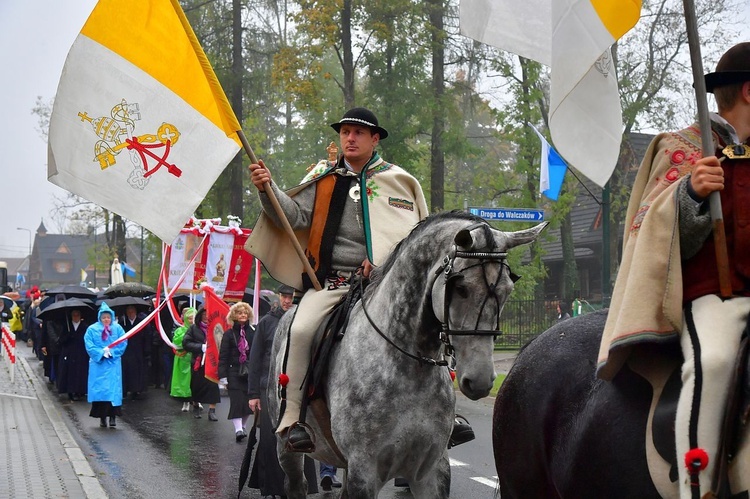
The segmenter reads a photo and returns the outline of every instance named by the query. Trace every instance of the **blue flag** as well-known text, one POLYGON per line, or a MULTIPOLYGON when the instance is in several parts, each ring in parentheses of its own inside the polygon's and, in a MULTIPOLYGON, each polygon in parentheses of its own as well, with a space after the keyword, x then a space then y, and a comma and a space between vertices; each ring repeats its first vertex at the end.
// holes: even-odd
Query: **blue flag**
POLYGON ((540 132, 532 125, 531 125, 534 130, 540 139, 542 146, 540 164, 540 193, 544 194, 549 199, 555 201, 558 199, 563 183, 567 165, 557 151, 551 146, 540 132))
POLYGON ((136 272, 134 268, 130 266, 125 262, 121 263, 122 274, 129 277, 136 277, 136 272))

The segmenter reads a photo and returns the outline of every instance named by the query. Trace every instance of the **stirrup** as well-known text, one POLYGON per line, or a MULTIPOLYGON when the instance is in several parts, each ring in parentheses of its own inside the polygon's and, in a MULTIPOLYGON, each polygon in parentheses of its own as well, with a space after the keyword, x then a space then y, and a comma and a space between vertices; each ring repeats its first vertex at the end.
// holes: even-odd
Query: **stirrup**
POLYGON ((292 452, 310 453, 315 451, 315 440, 314 433, 309 425, 299 421, 294 423, 288 428, 287 433, 285 447, 287 451, 292 452), (294 431, 296 435, 291 435, 294 431))
POLYGON ((449 449, 456 446, 470 441, 475 439, 475 435, 467 419, 459 414, 455 415, 454 423, 448 445, 449 449))

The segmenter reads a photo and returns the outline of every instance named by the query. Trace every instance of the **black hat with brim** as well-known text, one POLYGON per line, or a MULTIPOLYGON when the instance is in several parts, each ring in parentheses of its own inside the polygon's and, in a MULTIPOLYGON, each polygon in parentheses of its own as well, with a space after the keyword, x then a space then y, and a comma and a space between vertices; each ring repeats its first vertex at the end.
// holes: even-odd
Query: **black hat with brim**
POLYGON ((750 42, 742 42, 729 49, 720 59, 716 67, 716 71, 705 75, 706 92, 713 92, 715 88, 746 82, 750 80, 750 42))
POLYGON ((714 89, 722 86, 726 86, 750 81, 750 70, 746 71, 726 71, 710 73, 705 75, 706 88, 707 92, 713 93, 714 89))
POLYGON ((280 294, 293 295, 295 291, 293 287, 283 284, 279 286, 278 290, 278 294, 280 294))
POLYGON ((387 130, 379 126, 377 118, 373 112, 365 108, 359 107, 348 110, 339 122, 329 125, 338 133, 342 125, 349 124, 369 127, 376 133, 380 134, 380 139, 385 139, 388 135, 387 130))

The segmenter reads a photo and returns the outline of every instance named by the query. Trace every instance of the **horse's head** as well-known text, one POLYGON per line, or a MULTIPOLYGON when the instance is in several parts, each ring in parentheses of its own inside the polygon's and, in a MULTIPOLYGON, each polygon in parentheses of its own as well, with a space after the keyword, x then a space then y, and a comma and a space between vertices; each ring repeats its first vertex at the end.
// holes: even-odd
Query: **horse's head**
POLYGON ((491 390, 495 376, 492 355, 495 335, 499 333, 499 320, 501 311, 518 277, 512 273, 507 263, 507 251, 511 248, 534 241, 548 223, 543 223, 529 229, 513 232, 503 232, 492 228, 485 222, 477 222, 466 226, 455 234, 451 250, 437 266, 431 293, 434 314, 442 324, 443 341, 455 350, 458 385, 463 394, 473 400, 487 396, 491 390))

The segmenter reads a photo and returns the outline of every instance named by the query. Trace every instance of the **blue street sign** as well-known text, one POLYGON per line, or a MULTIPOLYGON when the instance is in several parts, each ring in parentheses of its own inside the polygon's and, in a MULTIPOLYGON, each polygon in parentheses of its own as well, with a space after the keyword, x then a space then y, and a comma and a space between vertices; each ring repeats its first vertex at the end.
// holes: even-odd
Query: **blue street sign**
POLYGON ((471 214, 478 216, 486 220, 503 221, 530 222, 539 222, 544 220, 544 210, 517 208, 496 208, 470 207, 469 210, 471 214))

